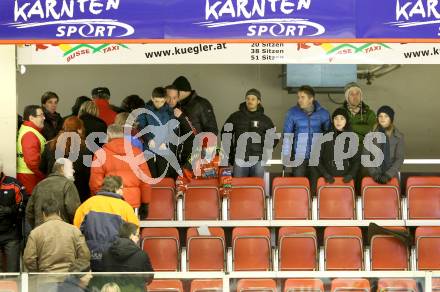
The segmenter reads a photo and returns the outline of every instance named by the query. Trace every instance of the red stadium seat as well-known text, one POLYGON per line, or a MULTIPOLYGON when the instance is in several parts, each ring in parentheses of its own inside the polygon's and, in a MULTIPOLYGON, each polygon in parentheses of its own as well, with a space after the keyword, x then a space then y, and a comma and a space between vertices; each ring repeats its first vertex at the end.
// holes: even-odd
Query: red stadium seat
POLYGON ((311 207, 310 188, 308 179, 304 177, 278 177, 273 180, 272 194, 273 200, 273 216, 274 220, 306 220, 311 219, 311 207))
POLYGON ((277 290, 276 284, 275 280, 271 279, 242 279, 238 281, 237 286, 237 292, 269 292, 276 292, 277 290))
POLYGON ((265 185, 263 179, 259 177, 252 177, 248 178, 233 178, 232 183, 232 188, 228 202, 228 211, 230 220, 261 220, 265 218, 265 185))
POLYGON ((8 280, 0 280, 0 292, 18 292, 18 285, 16 281, 8 280))
POLYGON ((353 180, 349 183, 344 183, 341 177, 336 177, 334 184, 327 184, 322 176, 318 181, 317 185, 318 203, 318 219, 343 219, 347 220, 355 218, 355 199, 354 184, 353 180))
POLYGON ((439 292, 440 290, 440 278, 432 278, 432 287, 431 287, 433 292, 439 292))
POLYGON ((331 292, 369 292, 370 290, 370 284, 368 280, 366 279, 334 279, 331 284, 331 292))
POLYGON ((193 180, 188 186, 187 190, 184 195, 183 202, 183 214, 184 220, 219 220, 221 212, 221 205, 217 179, 209 179, 205 180, 193 180))
POLYGON ((191 281, 191 285, 190 292, 219 292, 223 291, 223 280, 221 279, 199 279, 191 281))
POLYGON ((284 288, 284 292, 325 292, 323 282, 319 279, 287 279, 285 282, 284 288))
POLYGON ((440 270, 440 227, 429 227, 421 226, 416 228, 415 234, 417 257, 417 270, 440 270))
POLYGON ((182 283, 180 280, 153 280, 147 287, 147 291, 152 292, 182 292, 184 291, 182 283))
POLYGON ((363 218, 367 220, 380 220, 393 219, 395 220, 400 218, 400 192, 398 179, 393 177, 388 184, 384 185, 376 183, 371 177, 365 177, 362 181, 362 196, 363 218))
POLYGON ((394 291, 403 292, 418 292, 416 280, 412 279, 379 279, 378 284, 378 291, 383 292, 396 292, 394 291))
POLYGON ((143 228, 141 232, 141 239, 142 249, 149 255, 154 271, 178 271, 180 255, 179 250, 179 234, 177 228, 143 228))
POLYGON ((440 177, 409 177, 406 185, 407 189, 408 211, 408 219, 440 219, 440 177))
POLYGON ((326 227, 324 233, 325 270, 363 270, 363 256, 362 233, 359 227, 326 227))
POLYGON ((197 228, 189 228, 187 232, 187 265, 188 271, 221 271, 225 270, 225 236, 222 228, 209 228, 211 235, 207 236, 198 234, 197 228))
POLYGON ((317 270, 317 238, 315 229, 312 227, 281 227, 279 230, 279 265, 281 271, 296 270, 317 270))
POLYGON ((269 229, 264 227, 237 227, 233 229, 232 236, 233 264, 233 271, 268 271, 271 267, 271 256, 270 233, 269 229))
POLYGON ((158 184, 152 185, 151 201, 150 201, 147 220, 175 220, 175 181, 171 178, 163 178, 158 184))
MULTIPOLYGON (((371 270, 409 270, 409 254, 407 246, 400 240, 395 237, 391 235, 385 235, 380 234, 372 236, 370 244, 371 248, 371 270)), ((404 227, 384 227, 391 230, 401 231, 405 231, 407 229, 404 227)))

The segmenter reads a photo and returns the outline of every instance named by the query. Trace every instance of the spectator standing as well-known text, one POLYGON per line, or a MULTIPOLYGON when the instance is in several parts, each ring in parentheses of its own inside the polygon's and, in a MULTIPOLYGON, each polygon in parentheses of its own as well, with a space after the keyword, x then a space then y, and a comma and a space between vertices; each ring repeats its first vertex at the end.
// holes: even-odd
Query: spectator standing
POLYGON ((111 94, 110 95, 110 90, 106 87, 98 87, 93 89, 91 93, 93 101, 94 101, 97 106, 99 110, 99 118, 103 120, 105 122, 107 126, 114 123, 117 113, 111 107, 109 102, 111 94))
POLYGON ((50 140, 54 138, 58 133, 60 131, 63 124, 63 120, 60 114, 56 111, 59 100, 59 98, 57 94, 53 92, 47 91, 49 92, 45 92, 41 98, 41 103, 44 114, 45 115, 44 126, 42 130, 42 133, 46 140, 50 140))

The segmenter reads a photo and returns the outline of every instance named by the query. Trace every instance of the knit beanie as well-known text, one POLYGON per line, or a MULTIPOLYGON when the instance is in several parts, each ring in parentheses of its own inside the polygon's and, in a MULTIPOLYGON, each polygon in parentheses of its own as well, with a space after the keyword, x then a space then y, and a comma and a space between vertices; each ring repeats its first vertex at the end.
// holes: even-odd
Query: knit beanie
POLYGON ((346 129, 350 127, 350 118, 348 113, 346 109, 341 107, 335 110, 332 115, 332 123, 333 125, 333 121, 336 116, 341 115, 345 118, 346 122, 344 129, 346 129))
POLYGON ((377 117, 378 117, 380 113, 384 113, 388 115, 390 118, 392 123, 394 120, 395 113, 394 111, 390 106, 384 105, 385 106, 381 106, 377 111, 377 117))
POLYGON ((179 91, 192 91, 191 85, 190 84, 187 78, 183 76, 179 76, 179 77, 175 79, 172 85, 179 91))
POLYGON ((246 92, 245 97, 251 95, 253 95, 257 97, 259 101, 260 100, 261 102, 261 95, 260 91, 254 88, 253 88, 251 89, 250 89, 246 92))

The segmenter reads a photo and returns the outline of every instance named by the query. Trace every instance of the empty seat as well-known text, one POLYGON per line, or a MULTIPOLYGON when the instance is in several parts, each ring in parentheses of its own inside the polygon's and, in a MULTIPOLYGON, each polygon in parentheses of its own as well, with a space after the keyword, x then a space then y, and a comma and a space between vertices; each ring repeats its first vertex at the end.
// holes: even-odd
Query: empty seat
POLYGON ((277 291, 276 284, 275 280, 271 279, 242 279, 237 282, 237 292, 243 292, 247 291, 258 292, 262 291, 269 292, 275 292, 277 291))
POLYGON ((18 292, 18 286, 16 281, 8 280, 0 280, 0 291, 3 292, 18 292))
POLYGON ((407 188, 408 214, 408 219, 440 219, 440 177, 409 177, 406 184, 407 188))
POLYGON ((147 220, 174 220, 175 216, 175 181, 171 178, 163 178, 158 184, 152 185, 151 200, 149 204, 147 220))
POLYGON ((378 284, 378 291, 383 292, 417 292, 417 284, 415 280, 413 279, 379 279, 378 284))
POLYGON ((180 255, 179 250, 179 234, 177 228, 143 228, 141 232, 141 237, 142 249, 149 255, 154 271, 178 271, 180 255))
POLYGON ((187 232, 187 265, 188 271, 221 271, 225 270, 225 238, 223 228, 209 228, 210 235, 199 235, 197 228, 189 228, 187 232))
POLYGON ((362 195, 363 219, 373 220, 400 219, 400 195, 399 182, 395 177, 386 185, 376 183, 371 177, 365 177, 362 181, 362 195))
POLYGON ((221 207, 220 198, 218 187, 218 179, 205 179, 203 180, 193 180, 188 186, 183 198, 183 214, 184 220, 220 220, 221 207))
POLYGON ((311 219, 311 209, 310 188, 308 179, 304 177, 278 177, 273 180, 272 194, 273 200, 273 216, 274 220, 294 220, 292 219, 304 220, 311 219))
MULTIPOLYGON (((370 245, 371 249, 371 270, 409 270, 409 254, 407 246, 403 242, 397 238, 391 235, 377 234, 372 237, 370 245)), ((406 227, 384 227, 391 230, 400 231, 406 231, 406 227)))
POLYGON ((354 219, 355 215, 355 199, 354 184, 353 180, 349 183, 344 183, 341 177, 335 177, 335 182, 332 184, 327 184, 322 176, 318 181, 317 185, 318 203, 318 215, 319 219, 354 219))
POLYGON ((326 227, 324 233, 325 270, 363 270, 363 255, 362 236, 361 229, 357 227, 326 227))
POLYGON ((369 292, 370 290, 370 284, 368 280, 366 279, 334 279, 331 284, 331 292, 364 292, 362 291, 369 292))
POLYGON ((313 227, 282 227, 279 231, 279 241, 278 245, 279 249, 279 262, 280 270, 284 271, 293 270, 317 270, 317 241, 316 232, 313 227))
POLYGON ((152 292, 183 292, 183 286, 181 281, 179 280, 153 280, 147 287, 147 291, 152 292))
POLYGON ((285 282, 284 288, 284 292, 324 292, 324 287, 323 282, 319 279, 287 279, 285 282))
POLYGON ((221 279, 199 279, 195 280, 191 280, 191 286, 190 291, 193 292, 219 292, 223 291, 223 280, 221 279))
POLYGON ((228 202, 228 214, 230 220, 261 220, 265 218, 265 202, 264 179, 257 177, 253 177, 249 178, 233 178, 232 183, 232 188, 228 202))
POLYGON ((422 226, 416 228, 415 234, 417 257, 417 270, 440 270, 440 227, 426 227, 422 226))
POLYGON ((258 270, 266 271, 271 269, 271 256, 270 233, 269 229, 264 227, 238 227, 233 229, 232 236, 233 264, 233 271, 254 271, 258 270))

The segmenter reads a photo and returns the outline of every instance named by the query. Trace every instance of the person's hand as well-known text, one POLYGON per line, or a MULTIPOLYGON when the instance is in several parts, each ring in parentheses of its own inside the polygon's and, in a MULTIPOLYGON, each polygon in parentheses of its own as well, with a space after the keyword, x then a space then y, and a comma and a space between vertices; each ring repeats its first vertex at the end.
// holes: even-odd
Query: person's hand
POLYGON ((150 140, 148 143, 148 147, 151 149, 154 149, 156 146, 154 140, 150 140))
POLYGON ((382 183, 380 182, 381 180, 381 174, 376 174, 372 176, 373 180, 377 183, 382 183))
POLYGON ((159 150, 166 150, 167 148, 165 144, 163 143, 159 146, 159 150))
POLYGON ((343 177, 343 181, 344 183, 348 183, 354 178, 350 175, 346 175, 343 177))
POLYGON ((174 115, 176 118, 180 118, 180 116, 181 116, 183 112, 178 108, 174 108, 174 115))
POLYGON ((326 183, 333 184, 335 181, 334 177, 328 174, 326 175, 324 175, 324 180, 325 178, 326 183))
POLYGON ((148 215, 148 204, 142 203, 139 208, 138 213, 141 220, 144 219, 146 219, 148 215))
POLYGON ((386 184, 392 179, 386 174, 384 174, 380 176, 379 179, 379 183, 382 184, 386 184))

